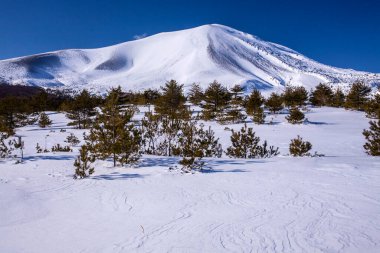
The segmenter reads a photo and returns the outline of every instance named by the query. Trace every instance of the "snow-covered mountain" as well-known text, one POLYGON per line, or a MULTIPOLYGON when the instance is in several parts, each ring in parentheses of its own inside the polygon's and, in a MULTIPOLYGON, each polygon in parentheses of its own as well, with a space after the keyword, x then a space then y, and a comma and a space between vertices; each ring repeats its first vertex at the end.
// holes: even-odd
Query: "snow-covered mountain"
POLYGON ((259 38, 225 26, 213 24, 174 32, 161 33, 141 39, 99 49, 72 49, 46 53, 0 61, 0 78, 12 84, 26 84, 47 87, 57 87, 75 89, 85 88, 103 93, 108 87, 120 85, 125 90, 139 90, 147 88, 157 88, 162 85, 168 80, 174 79, 187 85, 197 81, 204 87, 213 80, 217 80, 225 85, 229 86, 240 84, 248 88, 257 87, 268 91, 272 88, 282 88, 285 84, 300 85, 310 88, 321 82, 327 83, 348 84, 359 79, 371 84, 380 84, 380 74, 376 74, 332 67, 321 64, 302 55, 286 47, 273 43, 264 41, 259 38))

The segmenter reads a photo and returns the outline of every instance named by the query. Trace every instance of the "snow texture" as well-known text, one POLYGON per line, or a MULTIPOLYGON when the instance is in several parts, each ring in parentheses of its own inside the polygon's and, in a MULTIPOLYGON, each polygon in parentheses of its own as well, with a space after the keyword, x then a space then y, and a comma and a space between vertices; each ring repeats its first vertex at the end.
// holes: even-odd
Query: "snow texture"
MULTIPOLYGON (((0 162, 0 252, 183 252, 380 252, 380 158, 366 156, 362 147, 364 139, 361 133, 363 128, 368 128, 368 122, 363 113, 330 108, 315 108, 306 113, 309 123, 301 125, 289 125, 281 114, 273 118, 273 124, 256 126, 249 123, 262 139, 267 139, 269 143, 280 147, 281 156, 269 159, 255 159, 251 160, 222 158, 209 159, 207 164, 213 168, 203 173, 182 174, 178 171, 170 172, 167 167, 176 164, 178 158, 145 156, 138 168, 111 168, 112 161, 97 161, 96 171, 89 179, 73 180, 73 161, 78 153, 78 147, 74 147, 74 153, 53 153, 37 154, 34 148, 37 142, 43 147, 63 142, 70 132, 80 137, 83 131, 66 127, 67 121, 63 114, 49 112, 54 125, 44 130, 35 125, 17 129, 17 134, 22 136, 26 146, 24 163, 18 164, 11 160, 0 162), (313 144, 313 150, 325 154, 325 157, 295 158, 287 156, 289 142, 298 134, 313 144)), ((230 132, 220 125, 211 122, 225 149, 228 145, 230 132)), ((235 124, 227 126, 238 130, 242 125, 235 124)))

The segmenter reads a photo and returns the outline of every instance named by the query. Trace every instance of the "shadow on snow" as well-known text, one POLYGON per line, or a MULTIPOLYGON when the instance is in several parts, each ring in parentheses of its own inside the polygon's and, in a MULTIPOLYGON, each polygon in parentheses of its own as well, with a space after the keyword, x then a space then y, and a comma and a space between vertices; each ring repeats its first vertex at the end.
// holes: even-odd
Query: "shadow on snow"
POLYGON ((109 174, 105 174, 94 176, 92 176, 91 179, 98 180, 126 180, 136 178, 143 178, 144 176, 145 175, 136 174, 132 174, 124 173, 122 174, 118 172, 114 172, 109 174))

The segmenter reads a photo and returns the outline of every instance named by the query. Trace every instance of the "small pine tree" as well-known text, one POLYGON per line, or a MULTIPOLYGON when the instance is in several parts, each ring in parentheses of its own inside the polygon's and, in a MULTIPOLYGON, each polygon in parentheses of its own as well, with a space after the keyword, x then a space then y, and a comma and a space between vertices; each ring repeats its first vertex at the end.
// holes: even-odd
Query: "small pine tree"
POLYGON ((353 83, 349 92, 346 98, 345 105, 346 109, 347 108, 358 110, 363 110, 365 105, 369 98, 368 97, 371 91, 371 87, 367 86, 364 82, 357 82, 353 83))
POLYGON ((53 123, 52 122, 46 113, 42 112, 43 113, 40 113, 38 124, 41 128, 44 128, 49 126, 53 123))
POLYGON ((256 89, 255 88, 246 100, 246 108, 247 114, 252 116, 256 112, 260 110, 265 101, 264 97, 262 96, 260 91, 256 89))
POLYGON ((271 93, 270 97, 265 101, 265 105, 269 110, 272 113, 277 113, 283 109, 283 100, 282 96, 275 93, 271 93))
POLYGON ((91 151, 95 157, 104 160, 112 156, 113 163, 115 168, 117 162, 126 163, 126 157, 132 155, 127 152, 127 147, 130 143, 128 138, 132 136, 127 132, 134 128, 134 124, 130 122, 135 112, 134 108, 124 108, 120 105, 121 93, 121 89, 113 89, 109 93, 105 103, 101 108, 101 112, 98 113, 90 131, 90 134, 86 137, 88 144, 91 148, 91 151))
POLYGON ((265 122, 265 118, 266 116, 264 112, 263 108, 257 108, 253 113, 253 117, 252 119, 255 124, 264 124, 265 122))
POLYGON ((241 131, 236 132, 232 129, 231 142, 231 146, 227 148, 226 154, 230 157, 237 158, 261 158, 274 156, 279 154, 278 149, 272 146, 267 149, 267 142, 265 141, 263 146, 259 146, 260 139, 255 133, 252 128, 248 128, 246 124, 239 130, 241 131))
POLYGON ((203 100, 204 94, 202 89, 199 84, 195 83, 193 83, 190 89, 188 94, 188 98, 191 103, 195 105, 201 105, 201 103, 203 100))
POLYGON ((300 110, 299 111, 298 107, 294 107, 290 109, 290 114, 287 116, 286 117, 287 121, 292 124, 300 124, 304 121, 305 117, 304 113, 300 110))
POLYGON ((330 86, 326 84, 320 83, 320 84, 316 86, 315 90, 311 93, 310 101, 313 105, 318 106, 327 106, 332 104, 334 94, 333 91, 330 86))
POLYGON ((332 103, 331 101, 331 106, 336 107, 343 107, 345 103, 345 96, 341 89, 338 87, 333 94, 332 103))
POLYGON ((283 99, 284 104, 289 107, 298 106, 303 106, 306 102, 308 98, 308 93, 306 89, 302 86, 287 86, 284 93, 282 97, 283 99))
POLYGON ((65 142, 71 144, 69 145, 74 146, 80 143, 79 139, 72 133, 71 132, 69 136, 67 136, 67 137, 65 141, 65 142))
POLYGON ((291 142, 289 146, 289 150, 291 155, 296 157, 299 156, 310 156, 310 155, 309 151, 312 149, 312 145, 311 143, 307 141, 303 141, 303 139, 299 136, 297 136, 297 138, 291 140, 291 142))
POLYGON ((35 149, 36 147, 36 152, 38 153, 42 153, 43 151, 39 144, 40 143, 37 143, 35 149))
POLYGON ((243 89, 240 85, 236 85, 232 88, 230 93, 232 97, 230 101, 227 106, 226 106, 224 115, 219 118, 219 120, 223 123, 228 123, 230 122, 234 124, 235 123, 239 123, 244 122, 245 118, 246 120, 246 115, 243 114, 243 104, 244 100, 242 94, 243 96, 243 89))
POLYGON ((9 140, 7 144, 6 141, 9 136, 7 133, 0 132, 0 158, 5 158, 11 155, 11 154, 13 150, 12 146, 12 142, 9 140))
POLYGON ((185 172, 190 172, 196 170, 200 171, 204 168, 205 164, 202 159, 205 157, 220 157, 221 153, 221 147, 218 141, 220 139, 215 139, 214 133, 209 127, 209 130, 204 130, 202 124, 198 127, 196 122, 191 121, 187 121, 182 124, 181 132, 178 139, 180 150, 180 154, 182 158, 179 162, 182 166, 182 170, 185 172))
POLYGON ((205 120, 214 120, 218 118, 218 117, 222 117, 225 110, 231 98, 231 95, 226 87, 222 86, 221 84, 216 81, 215 81, 211 83, 205 91, 204 100, 205 101, 203 105, 202 106, 202 118, 205 120))
POLYGON ((364 136, 367 141, 364 146, 365 149, 367 154, 374 156, 380 156, 380 120, 376 120, 378 121, 370 121, 370 126, 369 130, 364 130, 363 133, 364 136))
POLYGON ((377 93, 372 99, 368 101, 368 102, 365 106, 365 111, 368 118, 379 119, 380 119, 380 93, 377 93))
POLYGON ((179 85, 175 80, 171 80, 165 84, 166 85, 160 88, 162 93, 160 97, 156 100, 155 105, 155 109, 156 113, 173 119, 178 118, 189 118, 189 113, 185 104, 186 98, 183 93, 183 84, 179 85))
POLYGON ((80 155, 78 156, 74 162, 75 169, 75 173, 74 178, 76 179, 80 179, 85 178, 94 173, 94 169, 91 165, 95 160, 94 156, 90 154, 90 149, 87 145, 83 145, 79 151, 80 151, 80 155))
POLYGON ((72 152, 72 148, 71 150, 70 146, 61 146, 58 142, 58 144, 52 146, 52 152, 72 152))
POLYGON ((95 116, 96 112, 95 107, 99 102, 99 98, 95 96, 90 94, 85 88, 81 93, 75 96, 73 100, 67 106, 67 112, 66 116, 73 121, 68 124, 73 125, 80 129, 84 129, 89 127, 92 121, 91 116, 95 116))

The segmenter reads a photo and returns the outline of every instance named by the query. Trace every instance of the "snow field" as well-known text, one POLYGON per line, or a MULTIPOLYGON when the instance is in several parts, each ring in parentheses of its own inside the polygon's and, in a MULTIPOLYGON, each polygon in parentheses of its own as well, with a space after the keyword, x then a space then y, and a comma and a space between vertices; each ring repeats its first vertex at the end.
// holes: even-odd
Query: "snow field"
MULTIPOLYGON (((35 147, 37 142, 44 148, 45 136, 48 149, 55 143, 64 144, 64 140, 71 131, 80 139, 83 132, 66 126, 68 121, 62 113, 48 112, 53 124, 50 128, 42 129, 35 125, 18 129, 17 134, 22 136, 25 143, 25 162, 17 165, 13 160, 0 161, 0 252, 380 252, 380 158, 366 156, 363 149, 364 138, 360 132, 369 125, 363 113, 333 108, 313 108, 305 114, 310 123, 302 125, 289 125, 282 114, 274 117, 272 125, 255 125, 248 123, 262 140, 266 139, 270 145, 280 146, 281 155, 275 158, 246 160, 242 159, 218 158, 208 159, 208 165, 213 168, 203 173, 183 174, 178 171, 170 172, 167 168, 176 164, 178 158, 170 157, 144 156, 138 167, 112 168, 112 161, 96 161, 94 174, 85 180, 73 180, 73 162, 78 153, 78 147, 71 153, 48 153, 36 154, 35 147), (325 157, 297 158, 287 156, 290 139, 299 135, 313 144, 313 150, 326 155, 325 157)), ((210 123, 225 149, 229 146, 230 132, 225 130, 225 126, 214 123, 210 123)), ((241 128, 242 123, 226 127, 237 129, 241 128)))

